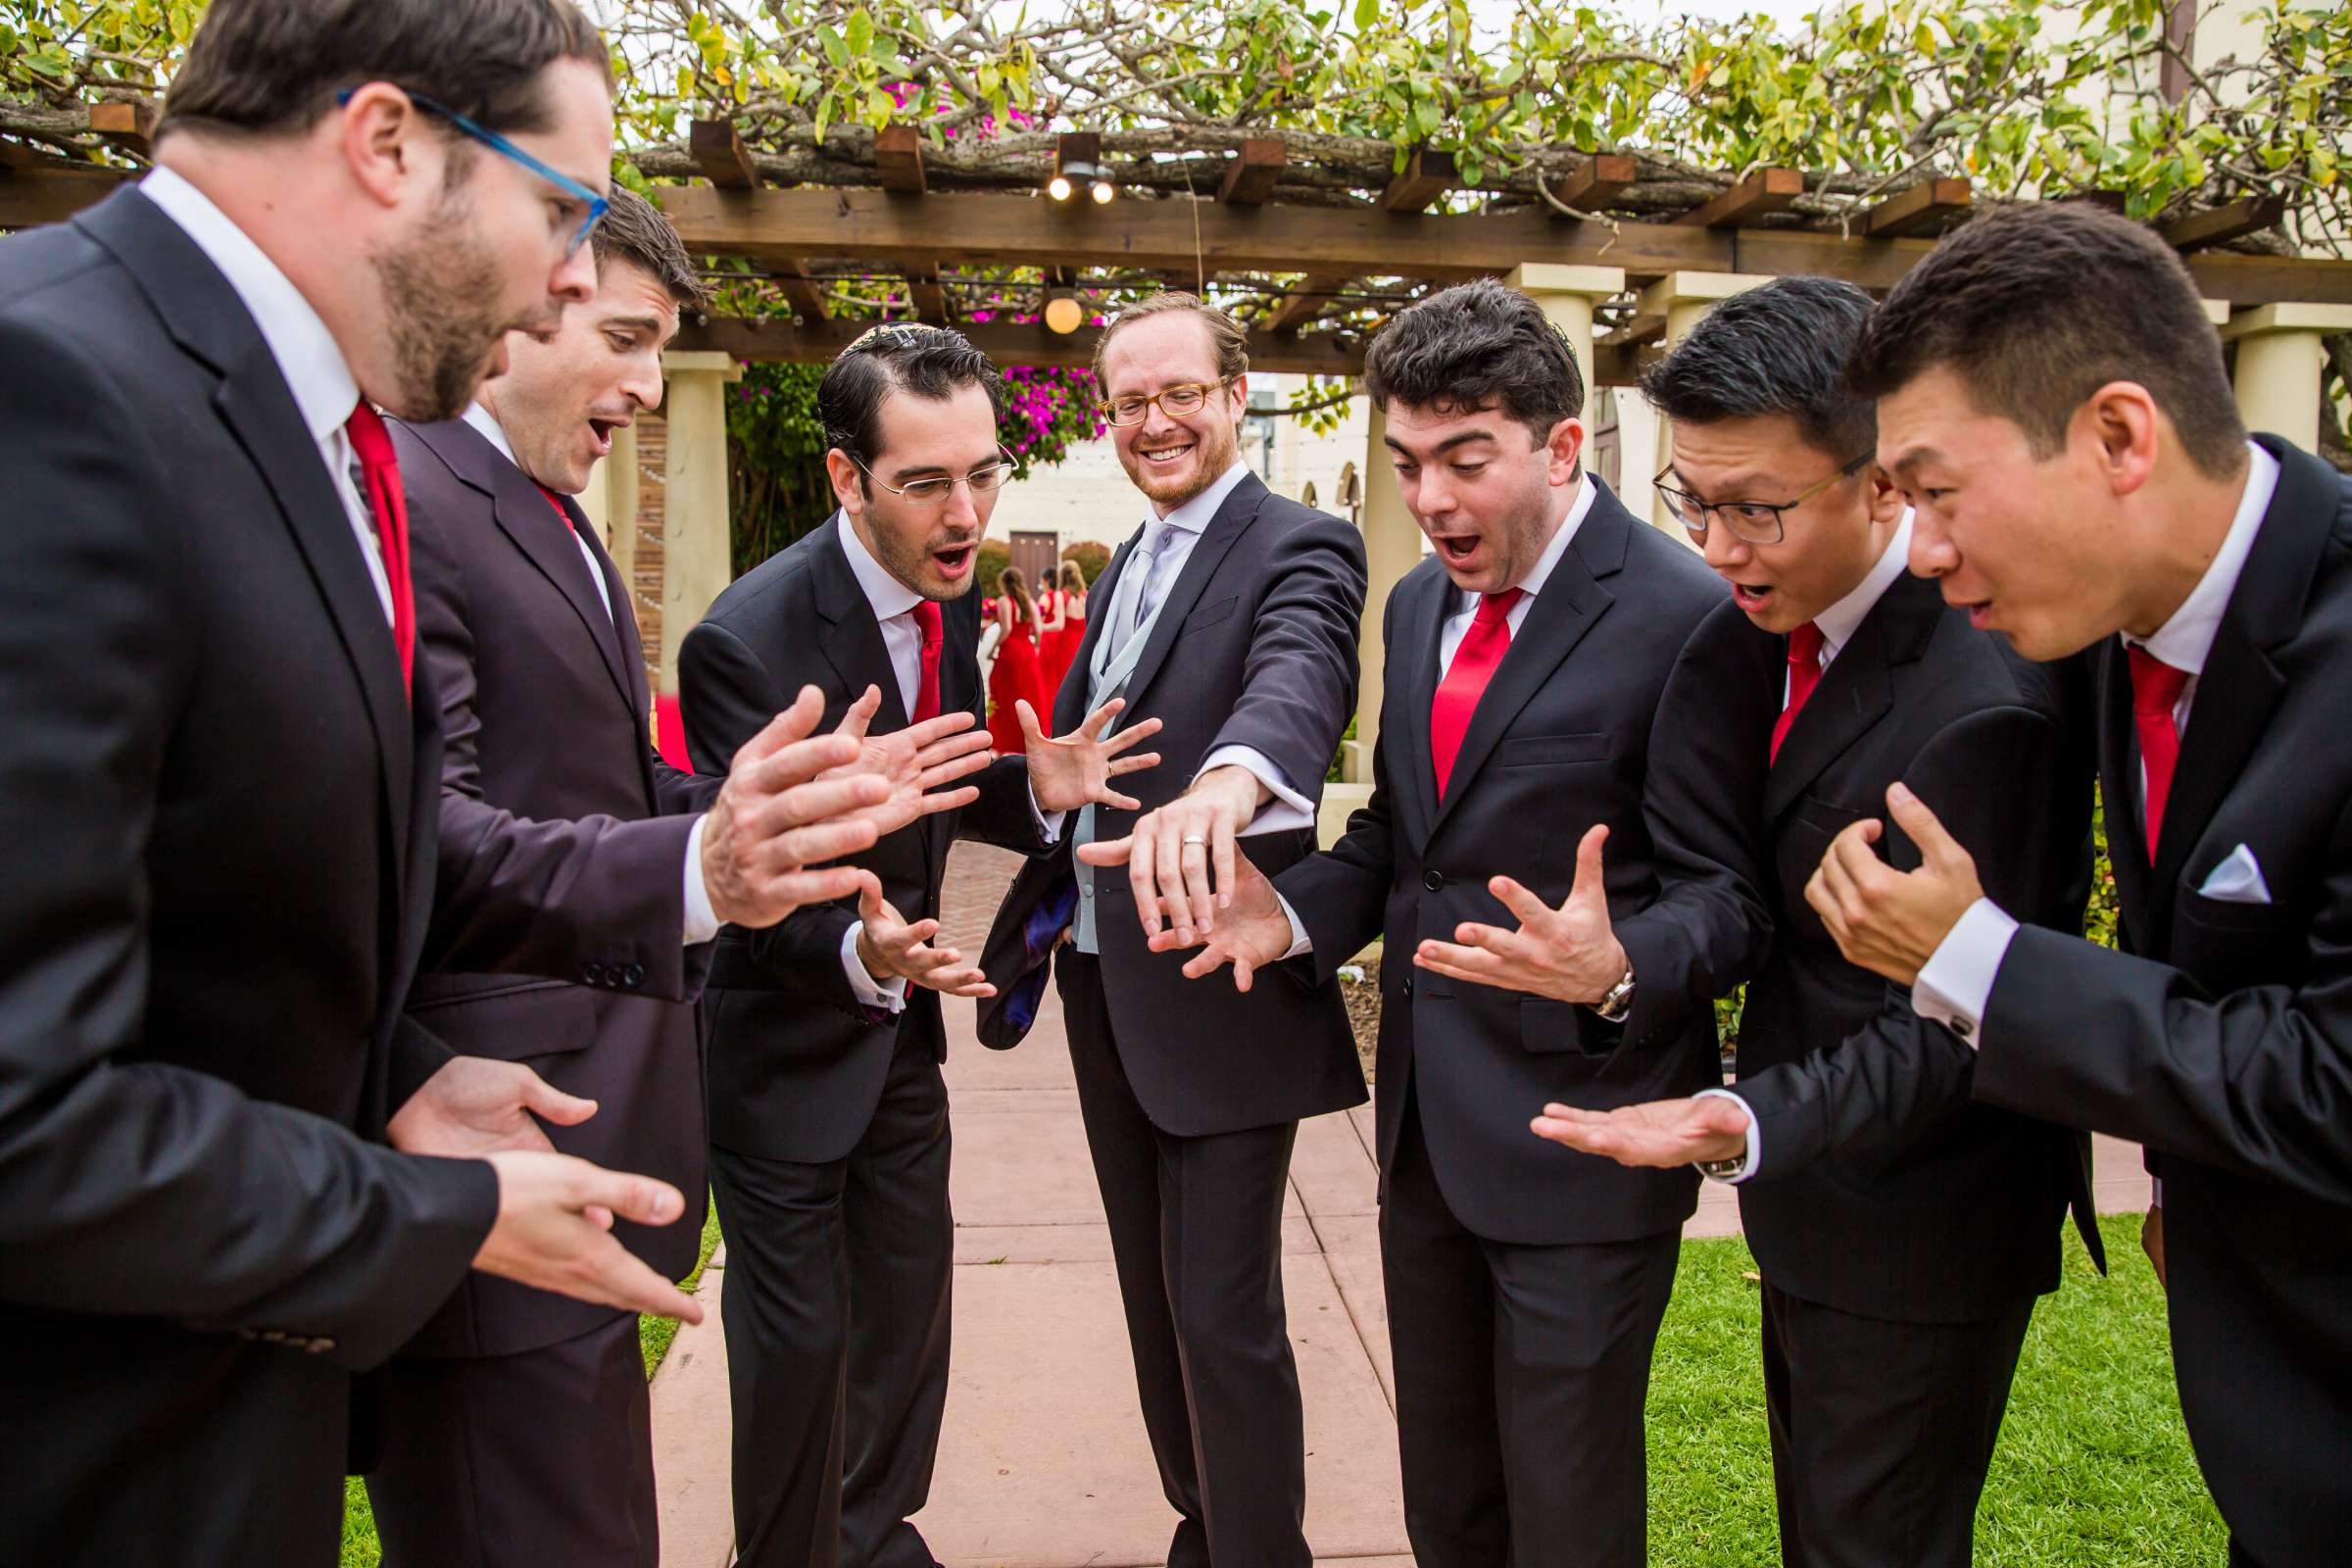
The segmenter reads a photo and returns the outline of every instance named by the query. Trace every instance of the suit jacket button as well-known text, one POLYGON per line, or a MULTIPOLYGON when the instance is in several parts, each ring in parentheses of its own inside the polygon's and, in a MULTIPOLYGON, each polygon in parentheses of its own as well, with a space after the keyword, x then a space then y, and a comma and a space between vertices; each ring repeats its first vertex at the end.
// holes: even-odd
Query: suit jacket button
POLYGON ((644 971, 642 965, 632 962, 621 972, 620 981, 623 988, 634 991, 641 988, 644 978, 644 971))
POLYGON ((599 986, 603 984, 604 974, 602 966, 593 962, 584 965, 582 973, 584 983, 590 986, 599 986))
POLYGON ((305 1350, 312 1354, 319 1354, 332 1351, 336 1347, 336 1342, 330 1337, 321 1336, 307 1340, 304 1344, 305 1350))
POLYGON ((1412 975, 1408 974, 1403 979, 1401 988, 1403 996, 1411 997, 1414 989, 1414 981, 1412 975))
POLYGON ((1423 880, 1425 888, 1432 892, 1440 891, 1444 887, 1446 879, 1443 874, 1435 869, 1426 871, 1423 880))

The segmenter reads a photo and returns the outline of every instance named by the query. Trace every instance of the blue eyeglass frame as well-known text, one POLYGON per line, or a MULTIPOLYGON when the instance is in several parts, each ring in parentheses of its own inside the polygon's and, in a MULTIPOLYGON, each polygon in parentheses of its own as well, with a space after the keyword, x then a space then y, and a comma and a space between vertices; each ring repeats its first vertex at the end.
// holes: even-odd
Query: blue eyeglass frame
MULTIPOLYGON (((501 134, 481 125, 422 93, 405 90, 412 102, 449 122, 453 126, 551 182, 561 190, 588 204, 588 217, 566 245, 565 259, 575 256, 595 226, 610 209, 610 200, 576 180, 561 172, 501 134)), ((358 89, 346 88, 336 94, 337 107, 347 107, 358 89)))

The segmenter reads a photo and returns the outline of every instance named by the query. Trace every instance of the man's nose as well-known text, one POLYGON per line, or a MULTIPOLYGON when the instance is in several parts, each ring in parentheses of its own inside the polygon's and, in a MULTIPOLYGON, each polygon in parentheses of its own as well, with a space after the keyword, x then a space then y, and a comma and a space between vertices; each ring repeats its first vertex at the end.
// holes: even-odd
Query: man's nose
POLYGON ((568 304, 584 304, 594 296, 597 279, 594 246, 583 244, 563 260, 550 277, 549 290, 551 297, 568 304))
POLYGON ((1754 556, 1746 541, 1740 539, 1719 520, 1706 530, 1701 546, 1702 556, 1709 565, 1720 570, 1746 564, 1754 556))

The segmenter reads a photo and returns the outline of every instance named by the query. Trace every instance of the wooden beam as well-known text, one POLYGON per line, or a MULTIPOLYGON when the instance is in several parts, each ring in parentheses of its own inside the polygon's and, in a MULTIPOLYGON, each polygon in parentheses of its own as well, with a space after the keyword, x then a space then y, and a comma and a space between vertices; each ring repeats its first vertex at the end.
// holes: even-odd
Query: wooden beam
POLYGON ((1381 210, 1393 213, 1419 213, 1436 201, 1457 182, 1458 176, 1452 153, 1417 146, 1410 153, 1403 169, 1394 176, 1375 203, 1381 210))
POLYGON ((733 122, 698 120, 691 122, 690 147, 696 165, 715 188, 733 190, 757 190, 763 184, 758 167, 733 122))
POLYGON ((153 131, 158 117, 156 110, 146 103, 133 101, 109 101, 91 105, 89 111, 90 129, 106 140, 143 157, 150 157, 153 131))
POLYGON ((951 324, 953 318, 946 291, 940 280, 939 268, 936 263, 910 260, 903 263, 909 287, 910 298, 920 320, 940 325, 951 324))
POLYGON ((1937 234, 1972 208, 1974 190, 1969 180, 1956 178, 1932 178, 1918 183, 1871 208, 1854 225, 1855 231, 1876 239, 1937 234))
POLYGON ((778 267, 771 271, 772 278, 796 314, 806 319, 824 320, 830 314, 822 287, 802 269, 778 267))
POLYGON ((1320 313, 1331 301, 1331 297, 1346 286, 1353 274, 1343 272, 1317 272, 1308 274, 1293 288, 1265 322, 1262 329, 1270 334, 1295 334, 1300 325, 1320 313))
MULTIPOLYGON (((798 324, 778 318, 755 320, 716 317, 702 324, 687 324, 671 347, 681 350, 716 350, 750 360, 828 363, 873 323, 867 320, 837 318, 822 322, 798 324)), ((1086 368, 1102 328, 1090 324, 1067 336, 1054 335, 1041 324, 995 320, 958 323, 958 330, 1000 365, 1086 368)), ((1364 349, 1356 335, 1322 332, 1274 335, 1262 329, 1250 332, 1247 350, 1253 369, 1291 373, 1360 374, 1364 349)))
POLYGON ((2128 196, 2124 191, 2108 189, 2086 189, 2069 193, 2055 199, 2060 201, 2083 203, 2120 216, 2127 212, 2128 196))
POLYGON ((1637 182, 1638 174, 1634 158, 1622 155, 1595 155, 1550 190, 1553 197, 1563 205, 1581 212, 1597 212, 1605 209, 1617 196, 1637 182))
POLYGON ((890 124, 875 133, 874 154, 879 183, 885 192, 921 195, 926 189, 919 134, 912 125, 890 124))
POLYGON ((123 172, 45 161, 29 153, 0 161, 0 229, 23 229, 64 220, 109 196, 124 177, 123 172))
POLYGON ((1804 191, 1803 175, 1800 171, 1779 168, 1760 169, 1714 199, 1673 220, 1675 225, 1703 228, 1739 228, 1752 223, 1757 218, 1786 209, 1804 191))
POLYGON ((1654 344, 1629 344, 1612 341, 1595 345, 1592 381, 1594 386, 1638 387, 1643 370, 1665 355, 1663 346, 1654 344))
POLYGON ((1245 141, 1238 155, 1229 166, 1217 198, 1221 204, 1253 206, 1265 204, 1270 197, 1275 183, 1287 166, 1287 147, 1281 139, 1252 139, 1245 141))
POLYGON ((2160 232, 2168 243, 2184 253, 2243 236, 2275 225, 2285 210, 2285 198, 2277 194, 2246 198, 2204 212, 2191 214, 2165 226, 2160 232))

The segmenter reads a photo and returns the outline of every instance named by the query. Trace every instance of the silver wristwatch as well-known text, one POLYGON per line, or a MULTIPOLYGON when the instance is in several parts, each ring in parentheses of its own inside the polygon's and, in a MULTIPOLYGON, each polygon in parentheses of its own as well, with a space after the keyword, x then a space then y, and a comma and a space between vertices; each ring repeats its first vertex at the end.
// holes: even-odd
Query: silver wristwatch
POLYGON ((1596 1015, 1604 1021, 1612 1023, 1622 1022, 1628 1014, 1636 987, 1634 971, 1629 964, 1622 977, 1596 1002, 1591 1004, 1596 1015))

